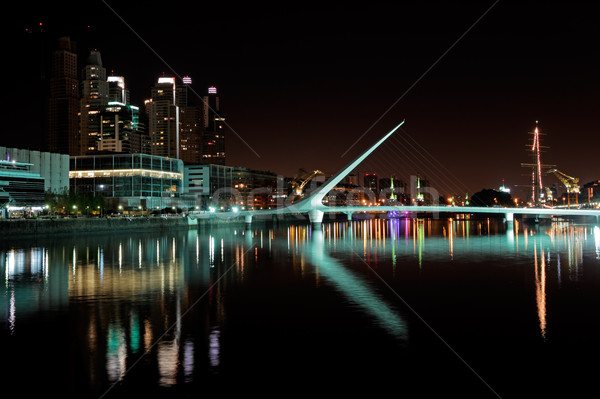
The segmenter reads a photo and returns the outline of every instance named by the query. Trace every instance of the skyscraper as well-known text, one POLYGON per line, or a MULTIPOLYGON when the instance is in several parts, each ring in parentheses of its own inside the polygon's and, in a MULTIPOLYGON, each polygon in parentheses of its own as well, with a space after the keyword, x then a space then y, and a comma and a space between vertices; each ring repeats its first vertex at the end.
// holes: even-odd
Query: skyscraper
POLYGON ((200 107, 195 106, 184 106, 180 108, 180 155, 185 164, 196 163, 200 163, 201 159, 201 154, 202 116, 200 107))
POLYGON ((108 91, 108 102, 102 109, 100 116, 101 120, 101 130, 99 140, 97 144, 98 151, 107 152, 117 152, 133 154, 140 153, 151 154, 151 149, 150 140, 146 128, 144 113, 140 113, 139 107, 130 104, 130 96, 129 91, 125 86, 125 77, 112 75, 107 77, 108 91))
POLYGON ((51 59, 51 69, 48 105, 48 129, 47 136, 48 148, 49 152, 73 155, 78 155, 80 151, 79 128, 79 91, 77 75, 77 56, 75 50, 75 43, 68 37, 61 37, 58 42, 58 49, 53 52, 51 59))
POLYGON ((152 89, 151 95, 151 99, 146 102, 146 108, 148 113, 149 129, 149 133, 151 144, 151 154, 165 157, 176 158, 180 158, 179 115, 179 109, 176 97, 177 87, 174 77, 160 77, 152 89))
POLYGON ((78 155, 84 155, 98 151, 98 143, 101 138, 100 134, 101 126, 101 113, 108 102, 109 88, 109 84, 106 77, 106 70, 102 65, 101 57, 99 51, 91 51, 87 59, 86 65, 82 71, 82 78, 80 108, 80 150, 78 155))
POLYGON ((188 76, 183 76, 183 85, 177 85, 176 100, 180 110, 180 156, 185 164, 196 164, 201 162, 201 143, 203 123, 203 118, 201 106, 195 104, 188 95, 189 87, 192 83, 192 79, 188 76))
POLYGON ((125 80, 123 76, 116 76, 112 75, 107 77, 108 87, 108 102, 118 102, 126 105, 130 105, 130 95, 128 90, 125 85, 125 80))
POLYGON ((150 140, 145 130, 145 125, 140 120, 140 115, 139 108, 135 106, 113 101, 103 108, 100 116, 101 122, 100 139, 97 144, 100 152, 114 152, 134 154, 142 153, 149 154, 151 151, 150 140))
POLYGON ((224 131, 225 119, 220 112, 220 103, 216 88, 212 85, 208 90, 208 95, 203 97, 203 104, 204 128, 202 136, 202 163, 207 164, 216 164, 225 165, 226 158, 225 147, 225 133, 224 131))

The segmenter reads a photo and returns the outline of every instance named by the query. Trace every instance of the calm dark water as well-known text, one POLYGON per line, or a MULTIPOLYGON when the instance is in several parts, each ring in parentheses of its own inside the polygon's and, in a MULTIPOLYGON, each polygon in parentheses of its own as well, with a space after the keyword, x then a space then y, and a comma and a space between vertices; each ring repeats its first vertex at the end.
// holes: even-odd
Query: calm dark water
POLYGON ((1 315, 2 391, 15 391, 22 397, 59 395, 64 398, 185 397, 232 394, 290 397, 296 396, 391 395, 398 397, 432 397, 449 396, 483 398, 556 397, 557 393, 579 398, 597 383, 600 315, 600 232, 597 226, 563 222, 529 226, 516 222, 513 227, 491 220, 378 219, 324 224, 319 230, 306 225, 253 226, 250 230, 228 226, 158 233, 99 235, 0 241, 1 315))

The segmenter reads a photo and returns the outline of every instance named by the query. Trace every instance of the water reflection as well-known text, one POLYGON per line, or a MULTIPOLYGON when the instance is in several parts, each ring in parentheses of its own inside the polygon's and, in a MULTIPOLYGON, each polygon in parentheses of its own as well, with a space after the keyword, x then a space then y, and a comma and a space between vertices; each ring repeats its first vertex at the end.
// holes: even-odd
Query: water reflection
POLYGON ((78 337, 67 346, 88 357, 71 367, 82 368, 73 373, 99 390, 111 383, 127 380, 129 368, 135 365, 156 376, 155 384, 165 387, 201 380, 208 369, 216 374, 232 361, 226 354, 230 342, 233 301, 243 290, 270 270, 281 275, 280 284, 293 287, 310 280, 317 289, 332 289, 342 294, 353 309, 372 319, 378 328, 400 341, 408 341, 408 325, 402 313, 402 305, 387 286, 373 278, 375 273, 388 282, 425 285, 428 276, 458 273, 467 281, 469 268, 514 268, 513 278, 527 278, 527 302, 522 307, 531 308, 538 336, 545 340, 552 336, 555 299, 559 290, 566 290, 584 279, 584 268, 590 268, 590 258, 600 261, 600 228, 561 222, 545 225, 528 225, 517 220, 507 227, 492 220, 438 219, 405 219, 328 222, 316 230, 304 225, 245 228, 211 228, 181 232, 83 237, 70 240, 39 240, 0 247, 0 271, 4 280, 0 290, 3 329, 11 336, 18 335, 25 324, 35 323, 36 317, 48 311, 67 314, 72 323, 69 334, 78 337))
POLYGON ((305 249, 304 253, 309 257, 309 261, 318 268, 319 272, 339 290, 351 301, 359 306, 370 315, 384 328, 391 334, 396 337, 403 340, 407 339, 407 327, 405 321, 372 289, 358 276, 354 275, 351 271, 347 270, 342 263, 329 256, 324 241, 324 235, 322 230, 318 229, 311 232, 312 236, 305 249))
POLYGON ((536 295, 537 311, 539 319, 540 328, 542 337, 546 339, 546 266, 542 244, 540 241, 540 255, 538 260, 538 252, 537 245, 534 246, 534 261, 535 275, 536 295))

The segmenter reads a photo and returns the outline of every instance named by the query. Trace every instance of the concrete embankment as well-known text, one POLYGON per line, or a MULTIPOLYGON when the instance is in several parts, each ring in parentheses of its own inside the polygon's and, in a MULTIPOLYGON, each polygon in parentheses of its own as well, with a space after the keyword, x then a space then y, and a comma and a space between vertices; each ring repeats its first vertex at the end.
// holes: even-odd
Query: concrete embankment
MULTIPOLYGON (((134 231, 142 231, 151 230, 158 231, 172 229, 195 228, 199 225, 211 223, 207 220, 193 219, 186 217, 141 217, 133 218, 120 217, 116 218, 86 218, 24 219, 0 220, 0 241, 20 237, 28 237, 58 235, 69 235, 134 231)), ((226 220, 220 220, 218 224, 231 223, 226 220)))

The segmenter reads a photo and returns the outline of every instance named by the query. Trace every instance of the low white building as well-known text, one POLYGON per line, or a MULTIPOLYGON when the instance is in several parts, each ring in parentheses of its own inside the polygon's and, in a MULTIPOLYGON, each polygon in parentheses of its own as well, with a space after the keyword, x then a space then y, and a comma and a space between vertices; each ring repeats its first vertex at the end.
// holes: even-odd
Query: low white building
POLYGON ((0 160, 20 162, 30 164, 29 172, 39 174, 44 180, 44 191, 51 191, 55 193, 69 192, 69 155, 32 150, 12 148, 0 146, 0 160))

